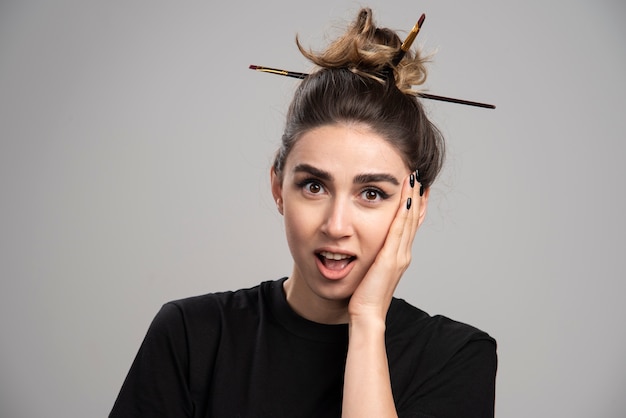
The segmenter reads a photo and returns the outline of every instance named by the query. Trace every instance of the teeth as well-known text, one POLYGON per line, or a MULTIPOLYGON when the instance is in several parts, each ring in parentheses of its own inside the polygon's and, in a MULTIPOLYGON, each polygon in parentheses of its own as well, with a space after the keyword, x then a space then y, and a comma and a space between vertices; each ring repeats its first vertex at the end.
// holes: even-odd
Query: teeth
POLYGON ((323 252, 320 252, 320 255, 328 259, 337 260, 341 260, 349 258, 351 258, 351 256, 345 254, 341 254, 333 253, 325 251, 321 251, 323 252))

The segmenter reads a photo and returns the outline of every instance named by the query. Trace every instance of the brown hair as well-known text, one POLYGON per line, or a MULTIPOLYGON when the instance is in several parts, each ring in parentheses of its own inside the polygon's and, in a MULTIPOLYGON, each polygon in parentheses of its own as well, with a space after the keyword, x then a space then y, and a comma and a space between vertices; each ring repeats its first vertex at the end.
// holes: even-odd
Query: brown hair
POLYGON ((320 53, 305 50, 296 38, 298 48, 310 60, 321 68, 307 76, 298 87, 288 111, 281 147, 277 152, 273 166, 275 172, 280 178, 287 157, 293 146, 304 133, 318 127, 340 123, 362 123, 391 143, 400 153, 410 170, 418 170, 422 185, 427 188, 431 185, 441 168, 444 154, 444 142, 441 133, 428 119, 411 86, 423 83, 426 78, 425 59, 409 50, 397 65, 393 64, 402 42, 396 33, 386 28, 378 28, 374 25, 371 9, 362 9, 346 33, 320 53))

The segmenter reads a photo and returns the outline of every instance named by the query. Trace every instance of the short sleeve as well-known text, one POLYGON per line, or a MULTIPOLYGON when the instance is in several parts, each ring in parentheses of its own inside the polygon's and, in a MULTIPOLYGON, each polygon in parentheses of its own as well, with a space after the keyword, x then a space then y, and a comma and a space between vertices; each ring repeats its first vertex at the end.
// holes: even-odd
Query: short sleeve
POLYGON ((420 389, 419 399, 415 399, 416 409, 398 414, 404 418, 494 418, 495 382, 497 367, 496 342, 486 335, 485 338, 472 339, 462 346, 439 371, 424 383, 420 389))
POLYGON ((150 326, 117 398, 109 417, 114 418, 147 417, 155 418, 162 417, 192 417, 193 409, 189 388, 189 365, 187 335, 184 319, 179 307, 171 302, 163 306, 154 319, 150 326))

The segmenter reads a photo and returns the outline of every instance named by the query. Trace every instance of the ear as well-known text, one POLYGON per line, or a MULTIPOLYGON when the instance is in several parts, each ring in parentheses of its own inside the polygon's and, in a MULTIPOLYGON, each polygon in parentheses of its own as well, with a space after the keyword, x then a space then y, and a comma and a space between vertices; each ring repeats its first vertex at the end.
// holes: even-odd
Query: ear
POLYGON ((425 219, 428 203, 430 191, 430 188, 426 188, 422 197, 421 198, 421 202, 419 211, 418 226, 419 227, 425 219))
POLYGON ((276 203, 279 212, 282 216, 283 214, 282 181, 276 173, 273 166, 270 171, 271 189, 273 198, 276 203))

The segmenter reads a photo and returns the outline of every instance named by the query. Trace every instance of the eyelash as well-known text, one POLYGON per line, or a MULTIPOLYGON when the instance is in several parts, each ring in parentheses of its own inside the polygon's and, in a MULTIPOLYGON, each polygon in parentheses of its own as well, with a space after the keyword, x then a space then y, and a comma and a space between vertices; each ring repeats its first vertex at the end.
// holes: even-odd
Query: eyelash
POLYGON ((373 187, 369 187, 364 189, 359 193, 364 197, 364 201, 365 200, 369 202, 373 202, 370 200, 365 198, 365 193, 373 192, 377 194, 379 199, 381 200, 385 200, 389 198, 389 194, 386 193, 380 189, 373 187))
POLYGON ((306 187, 309 187, 313 185, 316 185, 320 187, 321 191, 325 190, 325 186, 318 180, 316 179, 307 178, 297 183, 296 186, 301 189, 304 189, 305 191, 314 195, 318 194, 320 193, 313 193, 306 187))
MULTIPOLYGON (((310 191, 309 186, 315 185, 320 187, 320 192, 322 192, 326 189, 323 183, 316 179, 307 178, 295 184, 297 187, 304 190, 308 193, 315 195, 320 193, 314 193, 310 191)), ((374 187, 367 187, 360 191, 359 196, 362 196, 363 200, 367 202, 374 202, 377 200, 370 200, 364 197, 367 192, 368 193, 373 192, 377 194, 378 200, 387 200, 390 196, 389 194, 378 188, 374 187)))

